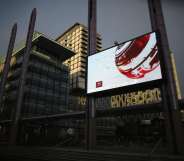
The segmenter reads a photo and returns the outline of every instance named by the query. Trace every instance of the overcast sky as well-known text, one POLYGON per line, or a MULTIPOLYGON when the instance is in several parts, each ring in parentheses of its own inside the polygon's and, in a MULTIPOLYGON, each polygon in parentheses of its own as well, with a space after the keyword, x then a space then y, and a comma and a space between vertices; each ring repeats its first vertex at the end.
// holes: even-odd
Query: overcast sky
MULTIPOLYGON (((35 7, 37 8, 37 15, 36 30, 43 33, 53 39, 57 37, 62 33, 69 27, 75 23, 75 22, 79 22, 87 26, 87 8, 88 0, 0 0, 0 17, 1 15, 0 24, 0 55, 4 55, 7 49, 10 33, 11 28, 14 22, 18 22, 18 31, 16 41, 16 43, 25 38, 28 26, 28 23, 31 10, 35 7)), ((151 29, 147 4, 147 0, 97 0, 97 27, 98 31, 102 36, 103 49, 113 45, 113 43, 116 39, 117 41, 122 42, 151 31, 151 29)), ((169 40, 171 50, 172 50, 175 55, 176 63, 180 82, 183 92, 184 90, 184 47, 183 43, 184 33, 183 31, 184 27, 184 0, 162 0, 162 2, 165 19, 169 40)))

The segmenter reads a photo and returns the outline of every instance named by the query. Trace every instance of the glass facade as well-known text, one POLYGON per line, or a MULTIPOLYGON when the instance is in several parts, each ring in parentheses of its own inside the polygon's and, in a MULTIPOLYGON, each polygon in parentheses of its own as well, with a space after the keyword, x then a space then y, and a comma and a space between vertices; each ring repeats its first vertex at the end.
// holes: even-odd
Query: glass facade
MULTIPOLYGON (((68 105, 69 83, 69 71, 67 66, 63 64, 63 60, 61 60, 60 55, 55 55, 43 47, 40 48, 39 41, 33 45, 30 56, 29 61, 26 77, 24 92, 24 96, 22 104, 21 112, 23 117, 28 116, 35 116, 53 114, 63 113, 68 111, 68 105)), ((23 58, 24 50, 21 50, 15 54, 12 58, 11 65, 10 70, 8 74, 8 79, 6 85, 6 91, 5 89, 3 108, 1 109, 1 113, 4 119, 11 119, 15 110, 17 102, 17 94, 19 86, 19 81, 20 77, 23 58)), ((60 54, 65 54, 64 52, 60 54)))
POLYGON ((24 103, 25 109, 23 112, 25 114, 33 113, 36 114, 51 114, 60 113, 66 111, 67 105, 67 90, 68 76, 67 67, 66 69, 63 64, 63 66, 59 67, 55 64, 45 61, 44 60, 37 57, 35 56, 37 55, 32 55, 30 60, 27 77, 26 86, 26 94, 24 99, 24 103))

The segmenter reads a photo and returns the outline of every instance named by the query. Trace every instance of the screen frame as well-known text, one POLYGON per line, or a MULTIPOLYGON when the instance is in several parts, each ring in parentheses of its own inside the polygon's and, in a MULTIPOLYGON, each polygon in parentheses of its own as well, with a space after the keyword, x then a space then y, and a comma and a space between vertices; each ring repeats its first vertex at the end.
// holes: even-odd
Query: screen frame
POLYGON ((113 93, 119 93, 120 90, 127 91, 127 92, 135 90, 144 89, 151 87, 157 87, 161 88, 161 86, 163 82, 164 77, 162 60, 161 51, 162 51, 161 48, 159 36, 159 34, 158 30, 154 30, 154 31, 149 32, 131 39, 128 40, 117 44, 120 45, 121 45, 126 43, 130 41, 132 41, 146 35, 150 34, 155 33, 156 37, 157 44, 158 50, 158 55, 160 63, 160 67, 161 73, 162 78, 145 82, 123 86, 109 89, 106 89, 101 91, 97 91, 89 93, 87 93, 88 89, 88 63, 89 57, 93 56, 102 52, 108 50, 117 46, 118 45, 114 45, 110 47, 109 47, 98 52, 95 52, 91 54, 87 57, 87 63, 86 80, 86 94, 90 96, 91 95, 97 96, 106 95, 111 95, 113 93))

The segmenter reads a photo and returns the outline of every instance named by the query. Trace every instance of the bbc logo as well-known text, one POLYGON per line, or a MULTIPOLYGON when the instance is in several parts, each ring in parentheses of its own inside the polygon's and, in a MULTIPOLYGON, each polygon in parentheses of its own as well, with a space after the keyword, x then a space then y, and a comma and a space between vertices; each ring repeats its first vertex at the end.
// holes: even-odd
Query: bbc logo
POLYGON ((102 87, 103 86, 103 82, 102 81, 98 81, 97 83, 96 81, 96 88, 102 87))

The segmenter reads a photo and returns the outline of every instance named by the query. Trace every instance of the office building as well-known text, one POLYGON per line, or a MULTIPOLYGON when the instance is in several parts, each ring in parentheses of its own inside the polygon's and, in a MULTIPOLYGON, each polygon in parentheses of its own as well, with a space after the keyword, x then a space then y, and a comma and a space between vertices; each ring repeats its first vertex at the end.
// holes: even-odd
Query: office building
MULTIPOLYGON (((65 48, 56 42, 46 37, 43 34, 35 32, 32 42, 32 47, 29 60, 28 69, 26 75, 26 79, 24 91, 24 96, 22 104, 21 112, 22 116, 32 116, 52 114, 61 113, 67 111, 68 103, 68 96, 69 76, 69 72, 68 67, 63 64, 63 60, 64 61, 75 54, 69 49, 65 48)), ((1 110, 1 115, 4 119, 8 119, 12 118, 17 102, 18 90, 24 51, 25 47, 25 40, 19 48, 14 51, 11 61, 11 64, 7 79, 4 97, 3 106, 1 110)), ((3 63, 1 66, 1 72, 3 68, 3 63)))
MULTIPOLYGON (((70 72, 70 87, 72 91, 77 91, 86 89, 85 88, 85 82, 86 62, 87 53, 88 39, 88 32, 87 27, 84 26, 84 25, 77 23, 76 23, 72 26, 56 39, 57 42, 66 47, 71 49, 72 50, 76 53, 76 55, 66 60, 64 63, 69 66, 70 72)), ((102 49, 102 40, 100 35, 98 33, 97 35, 97 46, 96 50, 99 51, 102 49)))
MULTIPOLYGON (((69 48, 76 53, 75 55, 65 61, 64 64, 68 66, 70 71, 70 89, 69 106, 70 110, 74 111, 79 110, 85 110, 86 101, 85 92, 85 84, 86 64, 87 53, 88 41, 88 31, 87 27, 79 23, 75 23, 74 25, 67 29, 64 33, 59 36, 56 40, 59 43, 63 46, 69 48)), ((101 36, 97 32, 97 45, 96 50, 97 52, 101 50, 102 48, 102 40, 101 36)))

